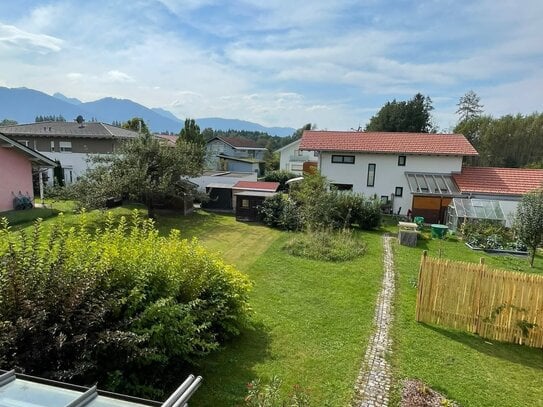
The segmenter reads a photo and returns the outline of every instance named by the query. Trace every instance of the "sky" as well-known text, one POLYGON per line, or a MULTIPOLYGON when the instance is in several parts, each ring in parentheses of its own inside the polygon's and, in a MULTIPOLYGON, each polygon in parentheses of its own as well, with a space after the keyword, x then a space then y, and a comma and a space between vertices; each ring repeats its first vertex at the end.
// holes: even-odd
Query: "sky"
POLYGON ((543 0, 437 0, 433 1, 311 0, 225 1, 203 0, 91 0, 16 1, 0 0, 0 86, 33 88, 50 94, 59 92, 86 102, 109 96, 130 99, 149 107, 162 107, 182 118, 222 117, 253 121, 268 126, 287 126, 297 128, 311 122, 320 129, 345 130, 362 126, 389 100, 410 100, 417 92, 432 97, 435 122, 443 132, 451 130, 457 122, 456 105, 461 96, 471 89, 480 96, 486 114, 496 115, 543 112, 543 0))

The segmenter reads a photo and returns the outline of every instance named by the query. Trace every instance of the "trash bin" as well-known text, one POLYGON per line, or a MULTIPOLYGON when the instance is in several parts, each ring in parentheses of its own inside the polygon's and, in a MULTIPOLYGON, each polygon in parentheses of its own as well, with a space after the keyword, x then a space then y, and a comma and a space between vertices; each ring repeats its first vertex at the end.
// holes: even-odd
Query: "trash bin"
POLYGON ((439 224, 432 224, 431 227, 431 234, 432 238, 436 238, 441 239, 445 236, 448 230, 448 226, 439 224))

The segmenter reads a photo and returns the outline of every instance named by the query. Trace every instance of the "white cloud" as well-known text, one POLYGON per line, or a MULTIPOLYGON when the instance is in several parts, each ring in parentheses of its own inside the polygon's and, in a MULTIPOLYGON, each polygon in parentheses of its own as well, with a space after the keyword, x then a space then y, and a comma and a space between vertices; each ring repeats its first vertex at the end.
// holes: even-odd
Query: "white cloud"
POLYGON ((110 70, 103 76, 103 80, 107 82, 129 83, 135 82, 135 79, 129 75, 123 72, 116 70, 110 70))
POLYGON ((0 46, 8 48, 14 48, 19 50, 23 49, 27 51, 33 51, 41 53, 56 52, 61 51, 63 42, 61 39, 51 36, 43 34, 36 34, 22 30, 12 25, 8 25, 0 23, 0 46))

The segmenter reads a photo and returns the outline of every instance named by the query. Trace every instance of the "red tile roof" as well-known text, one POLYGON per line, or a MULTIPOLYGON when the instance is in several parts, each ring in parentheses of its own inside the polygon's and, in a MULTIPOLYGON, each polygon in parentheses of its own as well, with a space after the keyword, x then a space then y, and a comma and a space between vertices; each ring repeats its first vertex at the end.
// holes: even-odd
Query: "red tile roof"
POLYGON ((461 173, 453 175, 454 180, 462 193, 476 193, 506 195, 521 195, 537 188, 543 187, 543 170, 533 169, 499 168, 491 167, 464 167, 461 173))
POLYGON ((264 191, 275 192, 278 188, 280 184, 277 182, 250 181, 239 181, 231 188, 234 189, 253 190, 264 191))
POLYGON ((302 135, 300 150, 321 151, 358 152, 393 153, 472 156, 479 154, 462 134, 439 134, 417 133, 387 132, 328 131, 316 131, 306 130, 302 135))

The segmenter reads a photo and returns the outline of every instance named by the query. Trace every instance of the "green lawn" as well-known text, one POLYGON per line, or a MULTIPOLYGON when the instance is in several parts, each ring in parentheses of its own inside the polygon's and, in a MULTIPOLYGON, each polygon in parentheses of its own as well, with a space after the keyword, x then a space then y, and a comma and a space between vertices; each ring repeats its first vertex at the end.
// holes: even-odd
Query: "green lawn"
POLYGON ((250 276, 255 285, 250 299, 254 310, 255 329, 245 332, 222 350, 208 357, 194 373, 204 376, 204 384, 194 397, 194 406, 229 406, 240 405, 246 392, 245 384, 257 377, 267 380, 276 375, 283 379, 286 392, 296 383, 308 388, 315 406, 346 406, 352 395, 354 383, 372 327, 374 306, 382 275, 382 242, 379 234, 361 233, 360 237, 368 243, 367 255, 357 260, 344 263, 331 263, 305 260, 288 255, 281 248, 291 235, 259 225, 236 222, 232 216, 199 212, 187 218, 159 218, 160 228, 164 230, 174 227, 181 229, 184 236, 197 236, 207 248, 220 251, 225 259, 250 276))
MULTIPOLYGON (((543 406, 543 350, 485 340, 477 336, 452 329, 426 325, 415 322, 416 282, 420 257, 423 249, 427 249, 431 256, 440 256, 451 259, 475 262, 482 256, 488 266, 528 272, 543 273, 543 261, 541 254, 537 256, 535 269, 531 269, 526 259, 506 256, 495 256, 470 250, 461 242, 439 241, 420 241, 417 249, 396 245, 395 250, 395 264, 398 275, 397 281, 396 316, 394 327, 394 346, 393 361, 397 382, 404 378, 417 378, 464 406, 490 407, 495 406, 507 407, 520 406, 543 406)), ((398 389, 396 389, 395 402, 399 399, 398 389)))
MULTIPOLYGON (((163 213, 158 216, 157 225, 161 233, 166 234, 173 228, 180 229, 183 237, 197 237, 206 248, 221 255, 227 261, 249 276, 254 285, 250 298, 253 314, 254 328, 245 331, 222 349, 208 356, 192 373, 202 375, 205 381, 191 401, 196 406, 238 406, 243 404, 247 383, 258 377, 266 381, 275 375, 283 378, 285 394, 297 383, 308 389, 315 406, 347 406, 353 394, 354 384, 372 328, 374 306, 382 276, 382 245, 380 233, 360 233, 356 235, 367 243, 367 253, 359 259, 343 263, 332 263, 306 260, 288 255, 281 247, 293 235, 256 224, 238 222, 230 215, 197 211, 192 215, 185 217, 163 213)), ((62 209, 66 223, 77 225, 80 215, 73 214, 73 204, 65 203, 62 209)), ((98 210, 86 214, 90 227, 100 227, 102 220, 98 210)), ((116 217, 129 214, 134 207, 123 207, 112 210, 116 217)), ((13 229, 31 228, 31 223, 25 223, 13 229)), ((44 227, 48 228, 55 219, 44 220, 44 227)))

